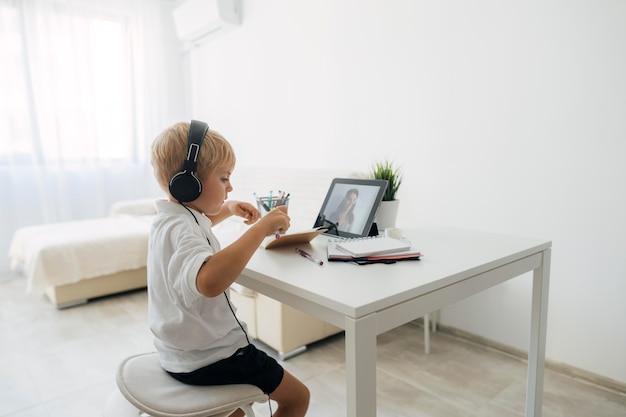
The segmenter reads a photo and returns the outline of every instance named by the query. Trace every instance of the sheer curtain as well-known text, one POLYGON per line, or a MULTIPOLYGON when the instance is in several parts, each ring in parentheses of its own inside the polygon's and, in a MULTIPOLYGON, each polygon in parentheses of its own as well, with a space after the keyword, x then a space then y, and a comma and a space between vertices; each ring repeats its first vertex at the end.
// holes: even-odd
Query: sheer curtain
MULTIPOLYGON (((0 248, 6 255, 13 232, 21 226, 104 216, 112 203, 119 200, 157 196, 161 194, 153 179, 149 159, 149 147, 153 138, 167 125, 182 119, 183 93, 182 67, 169 11, 173 3, 159 0, 0 0, 0 187, 0 248)), ((5 255, 0 262, 0 270, 8 270, 8 259, 5 255)))

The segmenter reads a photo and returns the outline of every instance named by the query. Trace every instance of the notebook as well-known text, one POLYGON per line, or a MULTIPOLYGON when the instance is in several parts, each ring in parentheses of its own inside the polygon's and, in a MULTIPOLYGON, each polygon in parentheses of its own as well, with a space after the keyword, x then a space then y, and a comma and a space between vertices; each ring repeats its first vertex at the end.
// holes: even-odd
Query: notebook
POLYGON ((327 246, 327 259, 331 262, 353 262, 362 265, 374 263, 394 263, 399 261, 420 260, 422 255, 420 251, 406 239, 401 239, 405 242, 410 245, 409 249, 397 252, 382 254, 378 254, 361 257, 355 257, 348 253, 338 248, 337 244, 343 241, 343 239, 329 239, 327 246))
POLYGON ((273 236, 271 236, 265 239, 261 246, 267 249, 282 247, 290 245, 301 244, 307 243, 319 235, 325 232, 328 229, 322 228, 316 228, 312 229, 295 233, 282 235, 277 239, 273 236))
POLYGON ((411 248, 411 244, 407 240, 403 240, 382 236, 376 236, 374 237, 361 238, 341 240, 336 242, 337 248, 349 254, 353 257, 364 257, 387 254, 409 250, 411 248))

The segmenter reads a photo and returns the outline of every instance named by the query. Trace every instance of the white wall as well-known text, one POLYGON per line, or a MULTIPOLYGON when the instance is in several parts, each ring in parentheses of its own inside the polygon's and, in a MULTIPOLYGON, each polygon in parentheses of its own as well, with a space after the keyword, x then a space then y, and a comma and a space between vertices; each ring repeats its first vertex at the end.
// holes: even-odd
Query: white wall
MULTIPOLYGON (((239 165, 250 166, 262 163, 299 167, 346 168, 365 172, 378 157, 386 156, 403 165, 406 179, 401 189, 400 225, 448 225, 553 239, 547 358, 626 383, 626 220, 626 167, 626 2, 606 0, 456 1, 401 0, 317 1, 266 0, 244 2, 244 25, 202 45, 189 54, 194 117, 205 119, 230 139, 238 151, 239 165)), ((443 310, 442 322, 520 349, 527 349, 529 327, 531 276, 527 275, 443 310)))

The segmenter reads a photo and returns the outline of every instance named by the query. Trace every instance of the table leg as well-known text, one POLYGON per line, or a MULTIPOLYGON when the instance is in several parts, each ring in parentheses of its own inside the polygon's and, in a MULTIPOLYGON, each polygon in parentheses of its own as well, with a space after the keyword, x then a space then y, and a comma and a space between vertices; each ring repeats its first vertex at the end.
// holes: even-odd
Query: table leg
POLYGON ((424 322, 424 345, 425 353, 428 354, 430 353, 430 330, 429 325, 430 327, 430 316, 429 314, 425 314, 423 318, 424 322))
POLYGON ((531 322, 531 330, 528 363, 527 391, 526 396, 526 417, 541 417, 543 392, 546 333, 550 267, 551 254, 551 250, 549 249, 543 252, 543 257, 542 266, 534 270, 533 277, 532 307, 531 322))
POLYGON ((376 334, 376 322, 374 314, 356 320, 346 317, 345 326, 346 361, 347 405, 347 417, 376 417, 376 363, 377 359, 376 334))

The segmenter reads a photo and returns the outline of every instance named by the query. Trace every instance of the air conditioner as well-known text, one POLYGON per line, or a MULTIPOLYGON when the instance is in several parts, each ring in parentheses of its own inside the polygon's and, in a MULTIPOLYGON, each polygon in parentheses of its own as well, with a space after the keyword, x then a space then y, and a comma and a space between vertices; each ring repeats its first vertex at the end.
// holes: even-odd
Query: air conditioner
POLYGON ((176 32, 185 49, 198 45, 205 40, 231 27, 236 26, 241 24, 241 0, 184 0, 172 10, 176 32))

